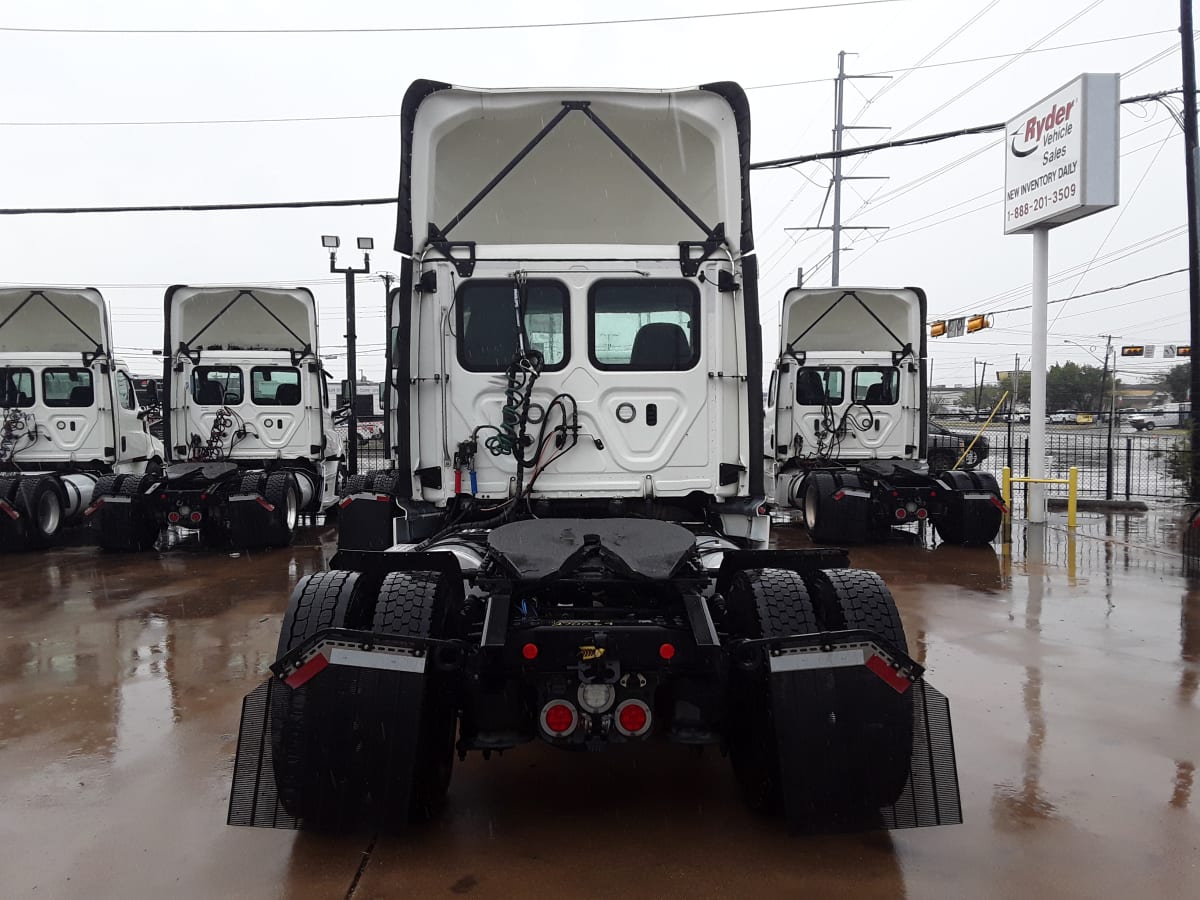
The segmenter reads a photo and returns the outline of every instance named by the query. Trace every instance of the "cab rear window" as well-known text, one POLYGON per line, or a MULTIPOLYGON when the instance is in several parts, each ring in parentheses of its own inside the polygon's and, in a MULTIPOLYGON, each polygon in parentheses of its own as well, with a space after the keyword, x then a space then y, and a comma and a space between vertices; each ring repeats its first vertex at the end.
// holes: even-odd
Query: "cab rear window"
POLYGON ((244 395, 242 370, 235 366, 198 366, 192 370, 192 395, 194 402, 200 405, 236 405, 241 403, 244 395))
POLYGON ((692 369, 700 358, 700 297, 695 285, 685 280, 608 280, 595 283, 589 294, 589 354, 594 367, 606 370, 655 371, 680 371, 692 369))
POLYGON ((0 367, 0 408, 21 408, 33 406, 34 401, 34 377, 31 369, 22 367, 0 367))
POLYGON ((48 407, 61 408, 87 408, 94 405, 95 399, 91 371, 85 368, 75 367, 55 367, 44 369, 42 373, 43 403, 48 407))

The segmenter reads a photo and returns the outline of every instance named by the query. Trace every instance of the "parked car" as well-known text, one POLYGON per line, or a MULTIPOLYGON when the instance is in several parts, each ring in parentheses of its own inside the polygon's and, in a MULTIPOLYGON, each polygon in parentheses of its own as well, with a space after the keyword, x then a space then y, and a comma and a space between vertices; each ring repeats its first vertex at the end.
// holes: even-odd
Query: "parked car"
MULTIPOLYGON (((932 420, 928 424, 928 440, 927 459, 931 471, 939 471, 951 469, 972 441, 974 434, 954 431, 932 420)), ((973 469, 988 456, 990 449, 989 440, 981 434, 958 467, 962 469, 973 469)))
POLYGON ((1047 418, 1047 422, 1054 424, 1077 424, 1079 415, 1078 411, 1068 410, 1060 410, 1050 414, 1047 418))
POLYGON ((1171 403, 1145 409, 1140 412, 1129 417, 1129 424, 1139 431, 1144 430, 1152 430, 1156 428, 1179 428, 1185 425, 1190 416, 1190 403, 1171 403))

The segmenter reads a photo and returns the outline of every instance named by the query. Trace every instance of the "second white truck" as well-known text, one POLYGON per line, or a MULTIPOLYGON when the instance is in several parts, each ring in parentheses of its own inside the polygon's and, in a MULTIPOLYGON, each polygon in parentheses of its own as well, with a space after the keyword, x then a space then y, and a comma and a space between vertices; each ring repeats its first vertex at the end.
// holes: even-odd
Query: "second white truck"
POLYGON ((768 492, 779 506, 802 509, 811 537, 819 543, 850 544, 885 538, 893 527, 929 521, 944 542, 973 545, 989 543, 999 531, 1004 509, 998 484, 990 474, 950 469, 932 471, 926 463, 928 434, 925 355, 925 294, 918 288, 833 288, 789 289, 782 304, 779 353, 768 387, 764 431, 768 492))
POLYGON ((291 542, 300 514, 325 511, 336 503, 344 464, 341 439, 333 429, 323 369, 319 360, 315 300, 307 289, 174 286, 166 294, 163 399, 164 438, 170 463, 160 477, 102 481, 92 510, 101 544, 110 549, 142 549, 164 534, 198 533, 201 544, 228 547, 282 546, 291 542))

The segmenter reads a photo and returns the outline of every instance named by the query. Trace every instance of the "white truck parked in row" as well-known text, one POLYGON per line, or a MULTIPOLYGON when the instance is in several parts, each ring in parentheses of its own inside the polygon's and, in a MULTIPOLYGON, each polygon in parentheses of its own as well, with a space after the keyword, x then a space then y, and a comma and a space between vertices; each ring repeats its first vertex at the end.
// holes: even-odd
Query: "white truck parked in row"
POLYGON ((779 353, 768 389, 767 414, 764 421, 768 492, 780 506, 802 508, 811 537, 819 543, 849 544, 887 537, 893 526, 930 521, 944 542, 983 545, 997 536, 1004 510, 999 487, 991 474, 957 470, 930 471, 926 464, 928 435, 925 356, 925 294, 917 288, 832 288, 790 289, 783 300, 779 353))
POLYGON ((339 549, 328 570, 302 578, 287 605, 271 676, 245 699, 228 821, 249 825, 347 829, 367 818, 396 824, 429 820, 445 800, 456 756, 489 755, 537 741, 564 751, 633 752, 655 741, 681 755, 703 745, 726 750, 748 804, 805 828, 871 828, 942 824, 961 820, 947 706, 910 657, 896 604, 879 575, 850 567, 844 550, 766 548, 771 518, 763 489, 760 325, 749 191, 749 105, 743 90, 728 82, 675 91, 550 90, 486 91, 421 80, 410 88, 403 105, 397 250, 404 259, 388 313, 397 335, 389 359, 390 469, 349 478, 339 518, 339 549))
POLYGON ((300 513, 325 511, 337 502, 343 463, 342 442, 332 426, 325 376, 318 354, 316 303, 307 289, 174 286, 166 294, 163 399, 164 436, 170 464, 161 475, 102 481, 92 511, 101 544, 110 549, 145 549, 167 530, 197 533, 206 546, 282 546, 291 542, 300 513))
POLYGON ((103 297, 96 289, 0 287, 0 550, 45 547, 57 540, 64 526, 78 522, 91 501, 98 481, 116 476, 137 477, 162 470, 163 448, 144 422, 128 368, 113 356, 109 315, 103 297))

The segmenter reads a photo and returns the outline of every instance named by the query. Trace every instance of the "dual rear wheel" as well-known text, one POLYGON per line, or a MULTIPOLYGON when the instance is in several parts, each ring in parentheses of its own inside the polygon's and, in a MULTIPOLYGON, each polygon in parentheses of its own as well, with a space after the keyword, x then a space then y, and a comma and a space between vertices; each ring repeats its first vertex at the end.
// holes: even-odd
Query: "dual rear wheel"
MULTIPOLYGON (((273 687, 270 720, 273 766, 280 802, 309 828, 344 831, 367 811, 394 816, 399 808, 403 822, 421 822, 433 818, 443 805, 452 773, 458 710, 449 680, 427 663, 425 675, 334 666, 295 689, 277 683, 273 687)), ((278 650, 280 656, 327 628, 370 628, 374 633, 422 638, 444 636, 450 595, 446 581, 434 572, 390 573, 375 594, 357 572, 331 571, 308 576, 296 586, 284 618, 278 650)))
MULTIPOLYGON (((774 675, 764 665, 740 673, 735 688, 735 708, 727 734, 732 766, 746 803, 756 810, 776 814, 785 812, 796 822, 854 820, 894 803, 907 785, 913 741, 912 690, 901 696, 863 666, 774 675)), ((746 570, 734 578, 728 601, 731 627, 743 638, 770 638, 854 629, 873 631, 903 652, 908 652, 903 627, 894 600, 881 578, 873 572, 853 569, 820 570, 804 577, 794 571, 779 569, 746 570)))

